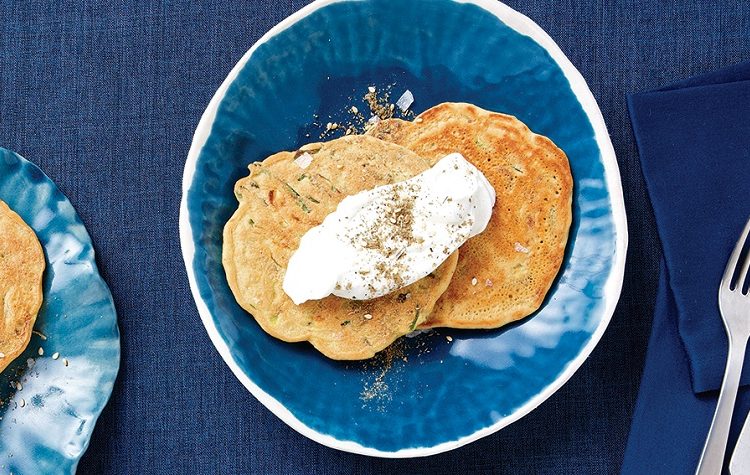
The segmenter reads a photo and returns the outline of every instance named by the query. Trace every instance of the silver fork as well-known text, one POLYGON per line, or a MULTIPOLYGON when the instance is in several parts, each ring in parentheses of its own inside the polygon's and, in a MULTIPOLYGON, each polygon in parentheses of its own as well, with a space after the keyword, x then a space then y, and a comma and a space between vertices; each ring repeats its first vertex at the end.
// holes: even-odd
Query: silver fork
POLYGON ((739 259, 744 245, 750 232, 750 219, 746 224, 740 237, 730 257, 719 287, 719 306, 729 342, 727 363, 715 413, 696 473, 696 475, 716 475, 721 474, 731 421, 740 380, 747 342, 750 335, 750 294, 743 294, 742 289, 750 267, 750 252, 740 264, 739 259), (735 272, 741 263, 740 273, 735 272), (736 283, 732 278, 737 274, 736 283))

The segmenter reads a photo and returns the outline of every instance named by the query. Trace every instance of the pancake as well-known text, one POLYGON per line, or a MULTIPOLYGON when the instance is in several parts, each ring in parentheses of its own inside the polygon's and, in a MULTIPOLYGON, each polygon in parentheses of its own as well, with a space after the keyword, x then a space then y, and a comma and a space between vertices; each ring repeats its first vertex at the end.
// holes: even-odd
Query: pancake
POLYGON ((42 275, 45 268, 45 260, 42 248, 34 232, 25 222, 2 201, 0 201, 0 354, 0 371, 4 370, 13 360, 23 352, 29 343, 36 317, 42 302, 42 275))
POLYGON ((550 139, 530 132, 527 126, 514 117, 488 111, 466 103, 442 103, 420 114, 413 122, 391 119, 379 122, 368 134, 406 147, 433 163, 449 153, 459 152, 485 174, 497 193, 497 199, 492 218, 486 230, 468 241, 461 247, 457 268, 450 285, 438 302, 428 321, 421 327, 494 328, 521 319, 538 309, 560 269, 564 254, 572 217, 571 207, 573 182, 567 157, 550 139))
POLYGON ((455 252, 429 276, 391 294, 367 301, 356 301, 332 296, 295 305, 281 288, 288 262, 305 232, 321 223, 343 198, 367 189, 408 179, 429 168, 428 162, 406 148, 365 136, 348 136, 325 143, 309 144, 297 152, 280 152, 261 162, 250 164, 250 176, 238 180, 234 188, 240 206, 225 226, 222 258, 229 285, 239 304, 250 313, 268 334, 288 342, 309 341, 321 352, 332 359, 351 360, 370 358, 401 336, 412 331, 427 318, 435 303, 448 286, 457 261, 455 252), (312 162, 304 170, 293 160, 306 152, 313 156, 312 162))

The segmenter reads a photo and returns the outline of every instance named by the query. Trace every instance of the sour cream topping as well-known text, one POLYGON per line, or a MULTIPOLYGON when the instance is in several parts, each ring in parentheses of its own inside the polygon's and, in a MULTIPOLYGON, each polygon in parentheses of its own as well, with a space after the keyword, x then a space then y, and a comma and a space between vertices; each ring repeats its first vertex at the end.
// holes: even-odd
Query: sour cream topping
POLYGON ((322 223, 306 232, 289 261, 282 288, 296 304, 323 298, 331 294, 354 300, 368 300, 391 293, 430 274, 467 240, 483 231, 489 222, 495 202, 495 191, 485 176, 458 152, 444 157, 428 170, 408 180, 371 189, 346 197, 322 223))

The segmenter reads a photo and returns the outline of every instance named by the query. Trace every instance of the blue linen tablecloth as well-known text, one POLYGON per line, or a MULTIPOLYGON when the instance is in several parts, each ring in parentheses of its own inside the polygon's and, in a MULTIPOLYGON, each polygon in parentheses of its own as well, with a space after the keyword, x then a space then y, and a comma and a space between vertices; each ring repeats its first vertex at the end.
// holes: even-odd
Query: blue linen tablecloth
POLYGON ((656 293, 660 249, 627 113, 625 94, 653 89, 683 78, 750 58, 750 6, 744 2, 704 2, 580 1, 514 0, 507 3, 539 23, 557 42, 586 78, 603 111, 618 155, 629 218, 630 246, 622 299, 608 331, 588 361, 562 389, 530 415, 497 434, 450 453, 418 460, 381 460, 338 452, 309 441, 284 425, 251 396, 233 376, 210 344, 189 292, 177 235, 182 169, 194 129, 205 106, 234 63, 267 30, 307 2, 293 0, 160 2, 12 1, 0 0, 0 145, 15 150, 40 165, 69 197, 92 234, 100 267, 114 294, 123 341, 123 361, 113 397, 98 423, 88 452, 79 466, 80 473, 257 473, 261 474, 490 473, 617 473, 622 460, 644 359, 656 293))

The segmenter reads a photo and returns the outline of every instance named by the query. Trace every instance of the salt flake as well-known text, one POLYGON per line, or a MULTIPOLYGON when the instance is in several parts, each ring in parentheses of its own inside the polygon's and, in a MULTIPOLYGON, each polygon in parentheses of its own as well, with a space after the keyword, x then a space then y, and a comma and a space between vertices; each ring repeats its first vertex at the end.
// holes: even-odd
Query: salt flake
POLYGON ((410 108, 414 101, 414 97, 410 90, 406 90, 400 97, 397 101, 396 104, 402 112, 406 112, 410 108))
POLYGON ((294 163, 300 167, 300 168, 305 169, 310 165, 313 159, 312 155, 306 152, 304 152, 304 153, 295 159, 294 158, 294 163))

